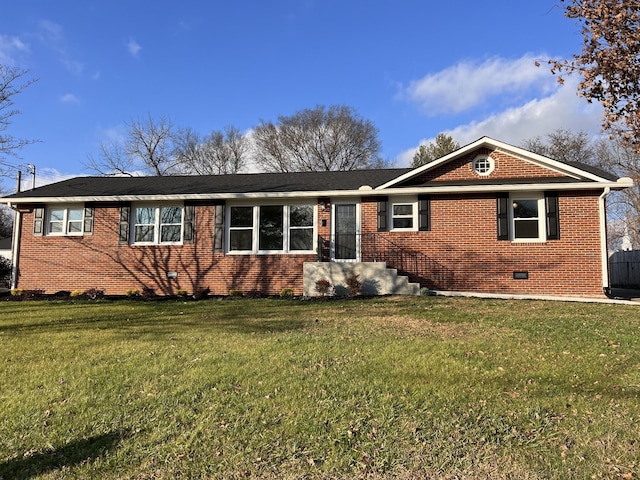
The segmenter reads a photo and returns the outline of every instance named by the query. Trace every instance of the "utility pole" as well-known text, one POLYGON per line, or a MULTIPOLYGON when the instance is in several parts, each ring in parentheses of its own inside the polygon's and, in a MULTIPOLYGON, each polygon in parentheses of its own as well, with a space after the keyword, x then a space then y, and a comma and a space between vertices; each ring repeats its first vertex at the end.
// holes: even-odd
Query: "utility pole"
POLYGON ((31 174, 32 174, 32 189, 35 189, 36 185, 36 166, 32 164, 28 164, 27 167, 29 171, 27 172, 31 174))

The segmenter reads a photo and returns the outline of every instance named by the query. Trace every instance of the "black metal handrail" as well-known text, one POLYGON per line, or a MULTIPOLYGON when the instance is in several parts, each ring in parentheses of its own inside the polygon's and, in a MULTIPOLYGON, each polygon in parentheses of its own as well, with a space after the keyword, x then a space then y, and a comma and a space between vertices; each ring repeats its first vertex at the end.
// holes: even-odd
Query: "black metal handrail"
POLYGON ((359 260, 363 262, 385 262, 387 267, 397 269, 400 274, 408 276, 410 281, 418 283, 423 287, 434 289, 449 289, 453 286, 454 272, 436 260, 423 253, 395 243, 385 236, 378 233, 368 233, 364 234, 350 234, 344 238, 339 235, 333 235, 328 239, 321 236, 318 239, 318 261, 325 262, 331 261, 333 252, 333 259, 342 260, 348 259, 359 260))

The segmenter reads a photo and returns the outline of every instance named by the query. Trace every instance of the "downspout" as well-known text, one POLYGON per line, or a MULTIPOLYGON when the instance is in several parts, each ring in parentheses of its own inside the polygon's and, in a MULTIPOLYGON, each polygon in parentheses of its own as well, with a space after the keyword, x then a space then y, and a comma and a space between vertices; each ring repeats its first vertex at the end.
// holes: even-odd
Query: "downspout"
MULTIPOLYGON (((15 211, 14 220, 12 242, 12 267, 10 288, 13 289, 17 288, 18 284, 19 261, 21 230, 21 225, 22 213, 16 209, 15 211)), ((14 207, 10 205, 10 207, 14 207)))
POLYGON ((606 197, 610 191, 610 187, 605 187, 602 194, 599 197, 600 230, 601 240, 602 285, 604 294, 608 297, 611 295, 611 290, 609 282, 609 269, 608 254, 607 237, 606 214, 606 197))

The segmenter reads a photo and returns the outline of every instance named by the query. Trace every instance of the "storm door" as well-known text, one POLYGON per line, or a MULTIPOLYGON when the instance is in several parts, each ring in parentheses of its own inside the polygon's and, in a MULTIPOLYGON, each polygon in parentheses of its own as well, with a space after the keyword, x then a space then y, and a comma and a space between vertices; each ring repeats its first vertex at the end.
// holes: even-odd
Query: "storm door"
POLYGON ((334 204, 334 220, 333 259, 337 261, 357 261, 359 257, 358 220, 358 211, 357 204, 334 204))

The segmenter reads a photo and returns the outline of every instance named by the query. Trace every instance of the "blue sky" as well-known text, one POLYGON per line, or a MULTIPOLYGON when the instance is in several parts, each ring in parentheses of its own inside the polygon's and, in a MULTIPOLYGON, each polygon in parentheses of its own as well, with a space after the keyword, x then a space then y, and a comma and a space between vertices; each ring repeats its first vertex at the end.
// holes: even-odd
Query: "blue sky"
POLYGON ((0 64, 27 69, 38 81, 13 99, 22 114, 13 119, 8 134, 41 141, 20 150, 21 159, 7 158, 13 164, 35 164, 39 183, 89 173, 84 165, 89 154, 96 154, 100 141, 121 138, 130 119, 169 116, 177 126, 190 127, 203 134, 232 125, 246 132, 260 122, 319 105, 345 104, 378 126, 383 157, 405 167, 420 144, 431 141, 439 132, 446 132, 463 145, 486 135, 518 146, 525 139, 563 128, 599 134, 601 110, 576 96, 576 78, 560 86, 546 67, 535 68, 534 61, 568 56, 581 50, 579 26, 564 17, 557 0, 515 1, 500 0, 431 2, 414 0, 335 0, 121 1, 37 1, 26 0, 5 4, 0 21, 0 64))

